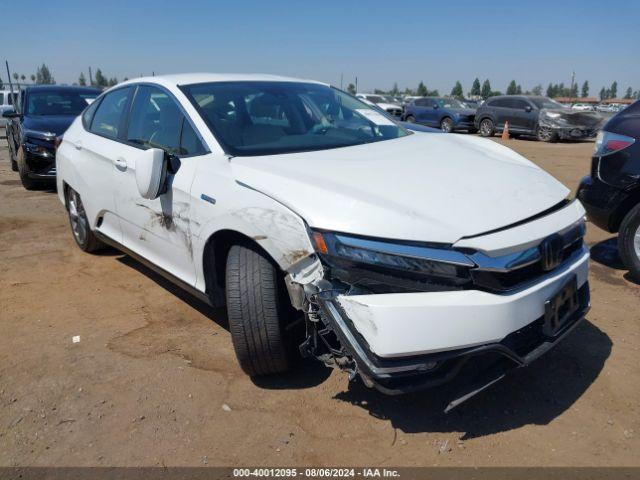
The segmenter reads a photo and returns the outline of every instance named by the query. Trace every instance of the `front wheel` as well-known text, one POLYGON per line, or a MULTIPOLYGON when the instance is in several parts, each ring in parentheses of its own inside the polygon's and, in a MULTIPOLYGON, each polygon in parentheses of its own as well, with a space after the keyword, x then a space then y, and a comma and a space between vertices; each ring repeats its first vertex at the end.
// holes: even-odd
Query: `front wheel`
POLYGON ((443 118, 440 124, 440 128, 442 132, 447 133, 451 133, 453 130, 453 121, 450 117, 447 117, 443 118))
POLYGON ((480 122, 479 129, 481 136, 486 137, 490 137, 494 135, 495 129, 493 122, 491 119, 485 118, 480 122))
POLYGON ((537 131, 537 137, 539 141, 548 142, 552 143, 557 141, 558 137, 556 132, 554 132, 551 128, 543 126, 538 126, 537 131))
POLYGON ((68 192, 67 201, 67 206, 71 229, 75 240, 77 244, 83 251, 91 253, 101 249, 104 245, 95 235, 91 229, 82 201, 78 193, 74 190, 70 188, 68 192))
POLYGON ((256 248, 236 245, 229 250, 226 265, 226 296, 228 319, 232 341, 237 358, 243 371, 251 376, 267 375, 287 371, 290 365, 291 343, 285 337, 284 329, 287 315, 286 293, 278 275, 278 270, 266 256, 256 248))
MULTIPOLYGON (((17 155, 17 160, 16 165, 22 185, 27 190, 34 190, 38 189, 41 185, 41 183, 29 177, 29 169, 27 164, 25 155, 24 150, 20 148, 17 155)), ((12 163, 12 169, 13 167, 13 161, 12 163)))
POLYGON ((619 231, 618 242, 618 246, 619 254, 623 263, 629 270, 631 275, 636 281, 640 282, 640 204, 638 204, 624 217, 619 231))

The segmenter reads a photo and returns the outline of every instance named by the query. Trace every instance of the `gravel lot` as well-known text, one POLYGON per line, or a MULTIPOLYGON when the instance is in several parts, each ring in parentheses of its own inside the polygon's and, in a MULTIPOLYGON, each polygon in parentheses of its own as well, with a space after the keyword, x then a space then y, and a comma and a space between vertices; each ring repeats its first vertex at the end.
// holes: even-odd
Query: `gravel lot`
MULTIPOLYGON (((521 370, 448 415, 440 412, 456 387, 401 397, 387 397, 347 381, 346 375, 309 362, 283 378, 254 381, 245 376, 236 363, 223 311, 214 311, 188 296, 128 257, 111 250, 97 256, 82 253, 74 243, 62 205, 52 191, 27 192, 9 166, 5 140, 0 140, 0 431, 0 466, 269 465, 348 465, 411 466, 434 465, 611 465, 640 466, 640 374, 639 368, 640 287, 627 279, 617 257, 614 237, 589 224, 587 239, 592 249, 591 282, 593 307, 586 321, 563 344, 529 368, 521 370)), ((545 168, 572 189, 588 170, 593 143, 549 144, 511 139, 508 145, 545 168)))

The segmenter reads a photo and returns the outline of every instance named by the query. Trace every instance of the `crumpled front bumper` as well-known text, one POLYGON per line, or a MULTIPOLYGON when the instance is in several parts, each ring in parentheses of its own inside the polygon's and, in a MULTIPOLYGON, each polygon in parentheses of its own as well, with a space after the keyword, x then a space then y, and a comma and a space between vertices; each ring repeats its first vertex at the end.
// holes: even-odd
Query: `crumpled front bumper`
POLYGON ((366 383, 387 394, 400 394, 441 385, 453 379, 472 358, 487 364, 479 371, 477 381, 483 385, 491 384, 510 370, 527 365, 553 347, 573 329, 586 314, 590 305, 588 280, 588 253, 582 251, 580 256, 560 271, 518 292, 506 294, 496 294, 473 290, 454 292, 440 292, 321 297, 319 302, 323 315, 358 366, 358 372, 366 383), (578 289, 579 308, 552 337, 545 334, 544 321, 545 301, 559 291, 569 278, 575 278, 578 289))

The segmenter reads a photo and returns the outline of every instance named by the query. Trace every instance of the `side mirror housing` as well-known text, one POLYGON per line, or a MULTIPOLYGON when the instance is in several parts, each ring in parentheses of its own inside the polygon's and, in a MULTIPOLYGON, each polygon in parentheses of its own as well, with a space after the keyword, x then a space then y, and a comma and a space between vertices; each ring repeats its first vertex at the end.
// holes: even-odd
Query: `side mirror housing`
POLYGON ((528 104, 525 108, 526 113, 527 112, 531 112, 532 111, 532 107, 529 105, 528 104))
POLYGON ((149 148, 141 153, 135 160, 135 176, 138 190, 141 196, 146 199, 153 200, 166 191, 167 168, 168 162, 164 151, 156 148, 149 148))
POLYGON ((14 109, 8 109, 4 111, 3 110, 2 117, 5 118, 15 118, 21 116, 17 113, 16 113, 14 109))

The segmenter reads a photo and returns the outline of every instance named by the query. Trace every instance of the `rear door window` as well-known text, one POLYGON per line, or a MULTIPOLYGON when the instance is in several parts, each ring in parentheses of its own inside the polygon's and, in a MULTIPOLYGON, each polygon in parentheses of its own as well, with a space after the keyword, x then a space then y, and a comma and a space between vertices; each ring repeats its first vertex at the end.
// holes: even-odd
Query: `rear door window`
POLYGON ((121 132, 126 109, 132 89, 129 87, 125 87, 116 90, 105 95, 96 110, 90 125, 90 131, 97 134, 110 138, 117 139, 121 132))

